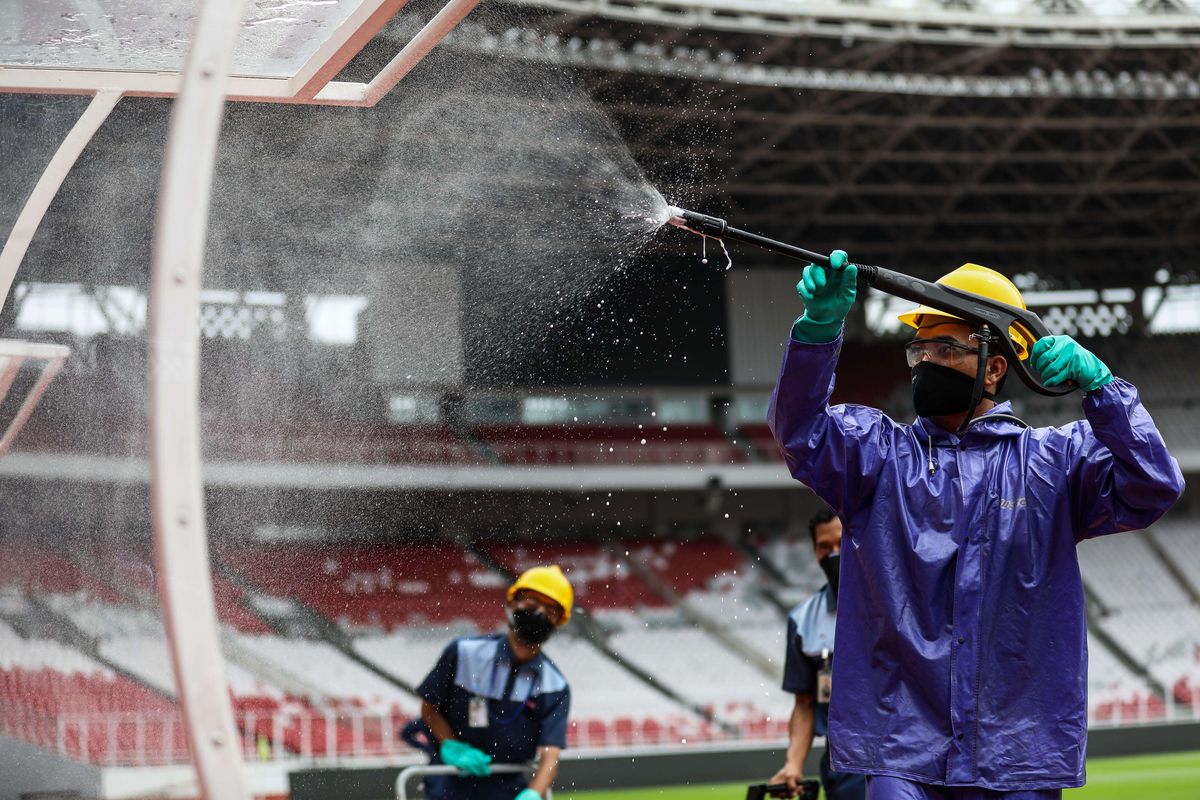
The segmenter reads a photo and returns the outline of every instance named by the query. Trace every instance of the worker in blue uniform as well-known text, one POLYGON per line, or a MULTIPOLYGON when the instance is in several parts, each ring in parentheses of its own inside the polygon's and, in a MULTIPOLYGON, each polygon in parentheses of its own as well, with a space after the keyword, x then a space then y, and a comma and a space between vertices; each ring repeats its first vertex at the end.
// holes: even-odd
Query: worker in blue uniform
POLYGON ((573 603, 573 588, 558 566, 543 566, 526 570, 507 591, 508 629, 503 633, 459 638, 451 642, 420 686, 423 728, 435 753, 433 762, 455 766, 469 775, 461 777, 427 777, 426 790, 433 800, 543 800, 554 779, 561 751, 566 745, 570 692, 566 679, 541 648, 550 636, 569 620, 573 603), (527 764, 537 758, 534 776, 491 773, 491 763, 527 764))
MULTIPOLYGON (((791 610, 788 616, 783 690, 794 695, 793 709, 789 721, 788 747, 784 766, 771 779, 772 784, 787 784, 790 792, 795 793, 803 775, 803 769, 815 736, 827 736, 829 703, 833 681, 833 652, 836 622, 842 528, 841 520, 827 507, 813 515, 808 524, 815 555, 828 581, 822 588, 791 610)), ((864 800, 865 782, 861 775, 832 770, 827 747, 820 760, 821 781, 827 800, 864 800)))
MULTIPOLYGON (((830 267, 808 265, 797 288, 806 308, 793 327, 768 417, 791 473, 829 504, 845 524, 836 637, 838 679, 832 689, 829 730, 832 768, 866 774, 868 800, 978 799, 1046 800, 1085 783, 1087 644, 1084 597, 1076 546, 1088 538, 1147 528, 1176 502, 1185 486, 1179 469, 1134 388, 1068 335, 1027 341, 1017 329, 993 332, 923 306, 900 317, 917 332, 905 348, 918 420, 901 425, 873 407, 828 404, 842 342, 842 324, 856 297, 856 269, 841 250, 833 252, 830 267), (1031 428, 1013 415, 1010 403, 995 400, 1010 366, 1004 356, 979 356, 980 337, 1008 335, 1016 351, 1051 387, 1072 380, 1083 393, 1083 420, 1056 428, 1031 428), (981 372, 984 392, 977 396, 974 379, 981 372)), ((1024 308, 1022 295, 1007 277, 969 263, 939 279, 939 283, 1024 308)))

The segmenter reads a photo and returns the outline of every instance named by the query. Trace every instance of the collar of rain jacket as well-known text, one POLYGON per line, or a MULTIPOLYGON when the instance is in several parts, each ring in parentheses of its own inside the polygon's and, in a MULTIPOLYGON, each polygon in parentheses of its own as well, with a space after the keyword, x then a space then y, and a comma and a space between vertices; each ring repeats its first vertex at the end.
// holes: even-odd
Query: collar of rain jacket
MULTIPOLYGON (((990 437, 1017 436, 1025 429, 1011 421, 1003 418, 992 421, 987 419, 992 414, 1013 414, 1011 402, 1007 400, 996 405, 986 413, 979 416, 967 431, 967 435, 978 434, 990 437)), ((936 444, 957 445, 960 437, 954 433, 946 430, 928 417, 918 417, 914 425, 923 435, 926 441, 931 441, 936 444)))

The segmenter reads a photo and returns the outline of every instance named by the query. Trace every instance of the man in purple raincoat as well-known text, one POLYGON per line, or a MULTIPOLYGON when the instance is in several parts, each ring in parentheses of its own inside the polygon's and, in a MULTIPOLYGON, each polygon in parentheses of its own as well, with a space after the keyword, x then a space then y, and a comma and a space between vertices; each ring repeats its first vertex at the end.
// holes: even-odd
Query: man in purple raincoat
MULTIPOLYGON (((837 250, 829 268, 809 264, 798 287, 806 312, 793 326, 768 418, 792 474, 830 505, 844 523, 829 740, 833 769, 868 775, 867 800, 950 799, 1047 800, 1085 782, 1087 639, 1083 589, 1075 546, 1083 539, 1148 527, 1172 506, 1183 491, 1182 475, 1135 390, 1069 336, 1046 337, 1031 345, 1015 329, 1004 333, 1049 386, 1073 380, 1083 391, 1084 420, 1059 428, 1030 428, 1012 414, 1010 404, 994 402, 1009 368, 1004 356, 979 359, 979 337, 989 335, 938 309, 922 307, 900 318, 918 331, 906 348, 918 418, 913 425, 897 423, 872 407, 829 404, 845 318, 855 299, 856 268, 837 250), (974 392, 977 371, 983 372, 983 396, 974 392)), ((1024 308, 1019 291, 1002 274, 966 264, 938 282, 1024 308)))

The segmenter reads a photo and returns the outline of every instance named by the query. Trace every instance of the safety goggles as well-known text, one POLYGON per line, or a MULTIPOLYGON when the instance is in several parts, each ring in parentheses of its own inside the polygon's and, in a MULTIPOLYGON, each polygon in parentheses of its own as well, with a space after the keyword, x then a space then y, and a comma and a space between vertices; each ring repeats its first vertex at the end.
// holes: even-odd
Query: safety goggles
POLYGON ((516 595, 514 599, 514 607, 539 611, 554 624, 559 624, 563 615, 563 609, 557 602, 528 590, 522 589, 516 595))
POLYGON ((937 364, 948 366, 959 363, 970 354, 978 354, 980 350, 947 338, 915 339, 905 344, 905 353, 908 367, 912 368, 922 361, 927 360, 937 364))

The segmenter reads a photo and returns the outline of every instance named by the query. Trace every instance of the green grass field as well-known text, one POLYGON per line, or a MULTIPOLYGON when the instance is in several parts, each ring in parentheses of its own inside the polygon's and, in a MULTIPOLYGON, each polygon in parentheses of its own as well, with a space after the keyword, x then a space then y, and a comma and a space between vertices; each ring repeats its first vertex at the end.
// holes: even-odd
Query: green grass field
MULTIPOLYGON (((1093 759, 1088 762, 1088 786, 1064 792, 1064 800, 1200 800, 1200 751, 1179 754, 1093 759)), ((747 783, 729 783, 573 793, 555 793, 556 800, 743 800, 747 783)))

